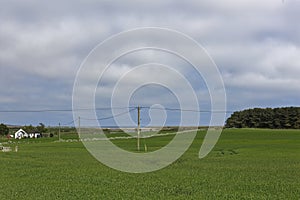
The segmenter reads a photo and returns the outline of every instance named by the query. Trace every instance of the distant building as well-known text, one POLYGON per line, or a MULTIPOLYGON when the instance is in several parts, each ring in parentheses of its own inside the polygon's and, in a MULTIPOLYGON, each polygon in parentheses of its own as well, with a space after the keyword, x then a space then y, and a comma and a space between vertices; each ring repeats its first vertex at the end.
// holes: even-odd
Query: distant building
POLYGON ((25 131, 23 129, 19 129, 16 133, 15 131, 14 137, 15 139, 30 138, 40 138, 41 136, 41 134, 39 133, 29 133, 29 134, 25 131))
POLYGON ((23 130, 24 129, 20 129, 16 132, 15 132, 14 136, 15 134, 15 139, 19 139, 26 138, 28 137, 28 133, 23 130))

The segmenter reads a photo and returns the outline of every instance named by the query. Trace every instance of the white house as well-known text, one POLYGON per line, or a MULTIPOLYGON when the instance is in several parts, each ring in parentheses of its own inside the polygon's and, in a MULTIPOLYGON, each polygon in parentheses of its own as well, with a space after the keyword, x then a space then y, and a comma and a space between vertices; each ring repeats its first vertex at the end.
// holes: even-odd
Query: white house
POLYGON ((16 132, 15 133, 14 137, 15 139, 30 138, 40 138, 41 136, 41 134, 39 133, 29 133, 29 134, 22 129, 20 129, 16 132))
POLYGON ((24 129, 20 129, 16 132, 15 132, 14 136, 15 134, 15 139, 19 139, 26 138, 28 137, 28 133, 23 130, 24 129))

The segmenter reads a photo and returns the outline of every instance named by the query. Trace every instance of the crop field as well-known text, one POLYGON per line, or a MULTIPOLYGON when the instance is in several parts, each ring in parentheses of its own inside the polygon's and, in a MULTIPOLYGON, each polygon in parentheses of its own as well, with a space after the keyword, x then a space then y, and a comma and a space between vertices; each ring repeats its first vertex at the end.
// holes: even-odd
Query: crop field
MULTIPOLYGON (((300 130, 226 129, 222 133, 220 140, 210 154, 203 159, 198 159, 198 153, 205 135, 205 131, 199 131, 195 140, 186 153, 179 159, 168 167, 155 172, 140 174, 131 174, 114 170, 102 164, 93 158, 84 147, 82 143, 74 140, 67 140, 63 142, 57 142, 58 137, 50 138, 15 140, 5 146, 11 146, 13 151, 18 145, 18 152, 0 152, 0 188, 0 199, 142 199, 300 199, 300 130)), ((167 144, 173 135, 148 138, 142 142, 146 142, 149 151, 153 151, 167 144)), ((112 142, 125 149, 135 151, 136 139, 117 139, 112 142)), ((63 139, 77 138, 75 134, 62 136, 63 139)), ((5 144, 7 140, 3 138, 0 142, 5 144)))

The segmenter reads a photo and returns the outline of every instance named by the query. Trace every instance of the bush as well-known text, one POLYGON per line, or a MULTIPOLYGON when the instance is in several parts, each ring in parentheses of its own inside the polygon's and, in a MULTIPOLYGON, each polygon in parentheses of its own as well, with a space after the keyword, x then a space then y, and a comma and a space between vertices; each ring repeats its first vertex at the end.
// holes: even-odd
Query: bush
POLYGON ((1 123, 0 126, 0 135, 4 135, 4 136, 9 134, 9 129, 5 124, 1 123))

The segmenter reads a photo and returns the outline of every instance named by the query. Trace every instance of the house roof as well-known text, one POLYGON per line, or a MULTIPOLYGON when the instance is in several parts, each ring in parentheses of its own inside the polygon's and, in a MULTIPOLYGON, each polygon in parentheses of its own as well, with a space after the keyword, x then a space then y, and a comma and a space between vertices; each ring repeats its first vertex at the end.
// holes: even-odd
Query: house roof
POLYGON ((14 133, 16 134, 21 132, 24 133, 28 133, 22 129, 19 129, 19 130, 14 133))

